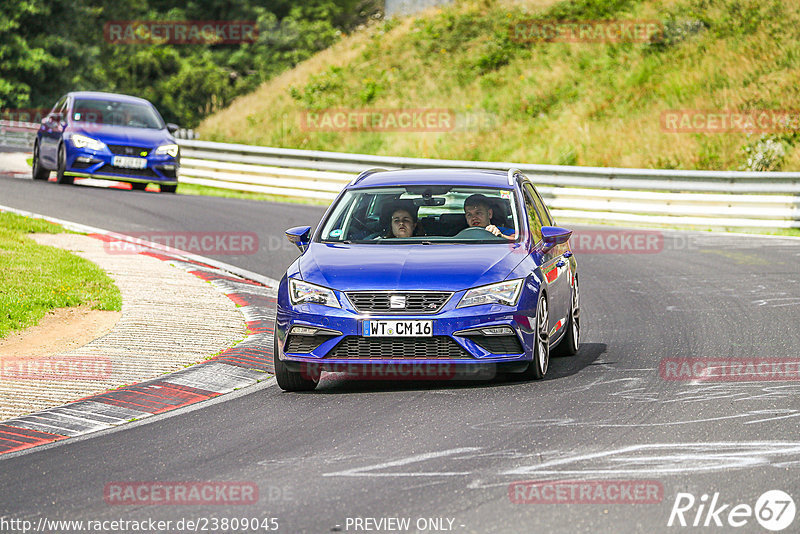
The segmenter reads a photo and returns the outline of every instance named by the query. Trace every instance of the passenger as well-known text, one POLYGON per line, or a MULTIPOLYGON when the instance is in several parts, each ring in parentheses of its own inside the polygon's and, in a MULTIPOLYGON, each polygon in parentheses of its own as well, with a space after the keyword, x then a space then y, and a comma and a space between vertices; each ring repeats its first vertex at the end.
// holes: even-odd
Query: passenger
POLYGON ((517 237, 513 229, 494 225, 491 221, 494 215, 494 210, 492 207, 492 201, 487 197, 481 194, 473 194, 465 200, 464 207, 465 215, 467 224, 471 227, 479 227, 484 229, 496 236, 501 236, 512 240, 517 237))
POLYGON ((417 212, 418 208, 411 202, 401 202, 390 205, 390 230, 386 237, 405 238, 425 235, 419 222, 417 212))

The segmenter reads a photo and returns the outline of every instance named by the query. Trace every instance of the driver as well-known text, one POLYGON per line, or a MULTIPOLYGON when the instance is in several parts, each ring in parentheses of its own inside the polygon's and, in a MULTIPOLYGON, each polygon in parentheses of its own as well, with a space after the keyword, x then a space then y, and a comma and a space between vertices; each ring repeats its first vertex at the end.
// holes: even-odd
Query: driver
POLYGON ((479 227, 484 229, 496 236, 502 236, 508 239, 515 239, 516 237, 514 230, 509 228, 496 226, 490 222, 494 214, 491 200, 487 197, 481 194, 473 194, 466 199, 464 205, 465 216, 467 224, 471 227, 479 227))

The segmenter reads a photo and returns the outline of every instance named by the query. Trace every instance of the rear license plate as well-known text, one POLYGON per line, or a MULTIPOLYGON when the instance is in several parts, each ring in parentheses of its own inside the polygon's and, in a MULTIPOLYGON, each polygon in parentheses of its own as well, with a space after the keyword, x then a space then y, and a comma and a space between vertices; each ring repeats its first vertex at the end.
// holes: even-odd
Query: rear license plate
POLYGON ((364 337, 432 337, 432 325, 433 321, 427 320, 365 320, 363 323, 363 333, 364 337))
POLYGON ((124 168, 133 169, 142 169, 146 168, 147 160, 143 158, 130 157, 122 156, 114 156, 113 161, 113 166, 124 168))

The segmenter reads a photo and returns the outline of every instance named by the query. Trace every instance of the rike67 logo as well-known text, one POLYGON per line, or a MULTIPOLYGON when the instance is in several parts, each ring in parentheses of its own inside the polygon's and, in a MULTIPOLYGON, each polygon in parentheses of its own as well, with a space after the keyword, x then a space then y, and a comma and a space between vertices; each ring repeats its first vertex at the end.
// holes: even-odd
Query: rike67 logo
POLYGON ((791 525, 795 519, 796 507, 792 497, 784 491, 778 490, 769 490, 762 494, 755 502, 755 506, 745 503, 736 504, 723 502, 720 498, 720 494, 716 491, 711 497, 704 493, 698 500, 692 493, 677 493, 667 524, 668 527, 676 526, 737 528, 745 526, 754 518, 764 528, 771 531, 782 531, 791 525))

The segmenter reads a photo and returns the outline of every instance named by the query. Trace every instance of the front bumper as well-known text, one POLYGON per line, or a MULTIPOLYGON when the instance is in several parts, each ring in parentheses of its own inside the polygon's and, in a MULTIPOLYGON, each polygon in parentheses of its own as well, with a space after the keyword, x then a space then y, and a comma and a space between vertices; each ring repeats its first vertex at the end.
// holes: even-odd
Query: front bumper
POLYGON ((343 308, 339 309, 315 304, 291 305, 285 277, 279 288, 275 335, 280 359, 293 371, 301 364, 316 364, 320 369, 338 370, 351 365, 431 365, 474 366, 478 364, 500 364, 511 369, 522 368, 530 361, 534 342, 533 326, 535 321, 537 295, 526 283, 516 306, 482 305, 464 308, 455 308, 465 291, 456 291, 438 313, 410 315, 359 313, 341 292, 336 293, 343 308), (381 319, 398 320, 432 320, 432 337, 364 337, 364 321, 381 319), (507 336, 486 336, 479 333, 480 328, 502 326, 511 328, 507 336), (298 326, 323 329, 320 335, 302 337, 292 333, 292 328, 298 326))
POLYGON ((107 147, 102 150, 97 151, 86 148, 76 148, 67 142, 65 175, 79 177, 104 179, 127 182, 154 183, 173 185, 178 183, 179 158, 163 154, 155 155, 154 151, 143 147, 149 153, 146 157, 146 167, 142 169, 131 169, 114 166, 114 157, 122 155, 113 153, 107 147))

